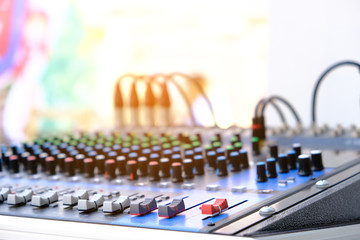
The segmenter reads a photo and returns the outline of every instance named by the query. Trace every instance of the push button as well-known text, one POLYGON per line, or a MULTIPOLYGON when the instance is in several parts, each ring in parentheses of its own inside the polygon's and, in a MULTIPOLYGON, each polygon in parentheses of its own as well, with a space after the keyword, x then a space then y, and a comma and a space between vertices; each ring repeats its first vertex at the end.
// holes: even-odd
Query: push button
POLYGON ((227 199, 223 198, 217 198, 213 204, 203 204, 201 208, 202 212, 202 214, 213 216, 217 215, 227 210, 228 208, 228 206, 227 199))

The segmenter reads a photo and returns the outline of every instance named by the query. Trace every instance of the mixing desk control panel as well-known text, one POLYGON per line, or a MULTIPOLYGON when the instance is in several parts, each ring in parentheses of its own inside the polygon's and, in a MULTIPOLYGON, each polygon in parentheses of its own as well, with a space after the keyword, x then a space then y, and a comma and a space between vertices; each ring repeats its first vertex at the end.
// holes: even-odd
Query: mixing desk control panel
MULTIPOLYGON (((114 131, 90 133, 77 132, 72 134, 40 137, 29 143, 1 147, 0 215, 13 216, 128 226, 198 232, 212 232, 257 211, 263 216, 269 216, 274 212, 269 205, 291 195, 307 186, 317 185, 320 192, 327 186, 326 178, 340 171, 326 163, 357 159, 357 152, 353 151, 336 152, 332 149, 312 149, 295 142, 288 144, 276 144, 276 138, 272 144, 265 144, 256 138, 251 138, 244 130, 236 129, 197 128, 194 135, 194 129, 176 128, 141 130, 135 129, 122 132, 114 131)), ((352 164, 359 164, 358 159, 352 164)))

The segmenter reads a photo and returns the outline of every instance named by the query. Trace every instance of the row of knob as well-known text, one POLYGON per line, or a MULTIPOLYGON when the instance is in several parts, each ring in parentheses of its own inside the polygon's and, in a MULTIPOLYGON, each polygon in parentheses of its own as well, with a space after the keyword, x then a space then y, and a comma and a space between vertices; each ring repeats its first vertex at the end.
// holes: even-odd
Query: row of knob
POLYGON ((324 168, 322 161, 322 155, 321 151, 317 150, 311 151, 311 155, 301 154, 297 156, 296 151, 293 150, 288 152, 288 155, 283 154, 279 154, 277 158, 272 157, 267 159, 266 163, 264 162, 258 162, 256 166, 257 166, 257 182, 266 182, 270 178, 275 178, 278 176, 277 171, 277 163, 279 167, 279 173, 285 173, 289 172, 289 168, 293 170, 298 169, 298 176, 308 176, 312 175, 313 171, 322 171, 324 168), (298 167, 296 166, 298 161, 298 167))

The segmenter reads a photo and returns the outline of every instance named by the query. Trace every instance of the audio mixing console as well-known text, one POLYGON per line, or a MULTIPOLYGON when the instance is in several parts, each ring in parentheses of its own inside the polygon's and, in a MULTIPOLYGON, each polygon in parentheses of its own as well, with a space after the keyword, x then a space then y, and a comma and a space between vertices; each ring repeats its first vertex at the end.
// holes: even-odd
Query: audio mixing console
POLYGON ((88 133, 79 132, 71 134, 41 137, 32 142, 19 145, 1 147, 2 161, 1 165, 0 210, 1 215, 126 226, 174 230, 193 232, 206 232, 224 234, 241 234, 245 230, 292 207, 304 200, 319 194, 354 176, 359 177, 360 163, 357 150, 335 151, 336 137, 326 137, 330 147, 316 145, 316 137, 303 136, 269 135, 266 145, 257 138, 251 138, 249 130, 234 128, 223 130, 215 128, 177 128, 129 129, 122 131, 115 131, 88 133))

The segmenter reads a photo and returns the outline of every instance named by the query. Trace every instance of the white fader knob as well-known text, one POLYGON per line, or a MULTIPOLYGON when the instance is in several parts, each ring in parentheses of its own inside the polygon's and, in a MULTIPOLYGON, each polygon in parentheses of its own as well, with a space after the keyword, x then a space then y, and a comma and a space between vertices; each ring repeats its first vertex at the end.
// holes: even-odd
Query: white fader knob
POLYGON ((40 207, 47 206, 54 202, 58 201, 58 196, 57 192, 53 191, 49 191, 45 193, 39 196, 40 195, 36 195, 32 196, 31 205, 36 207, 40 207))
POLYGON ((64 195, 63 200, 63 205, 67 205, 70 206, 75 205, 77 204, 79 200, 84 199, 86 200, 89 199, 89 195, 87 190, 83 189, 77 191, 73 194, 68 194, 64 195))
POLYGON ((130 207, 130 200, 128 196, 120 196, 117 200, 107 201, 104 202, 103 207, 103 212, 106 213, 111 213, 119 211, 121 212, 126 208, 130 207))
POLYGON ((31 189, 27 189, 23 191, 23 192, 15 194, 10 194, 8 195, 8 199, 7 204, 10 205, 17 205, 26 204, 26 202, 30 201, 33 195, 33 191, 31 189))
POLYGON ((88 200, 84 199, 80 199, 78 202, 78 210, 81 211, 95 210, 102 206, 104 202, 104 198, 103 195, 99 194, 95 194, 88 200))
POLYGON ((11 193, 10 188, 1 188, 0 195, 0 202, 2 202, 6 200, 7 200, 8 195, 11 193))

